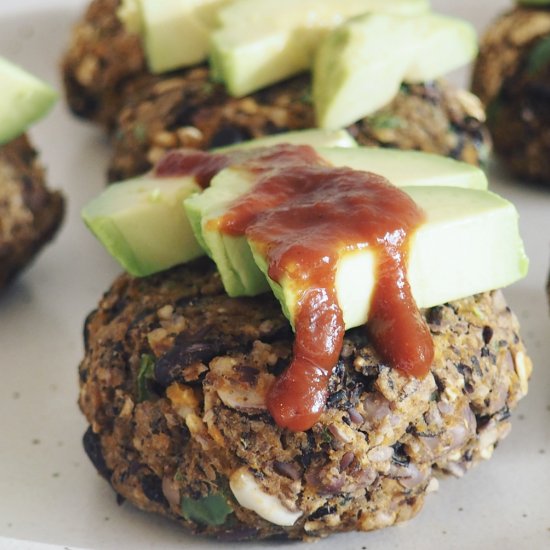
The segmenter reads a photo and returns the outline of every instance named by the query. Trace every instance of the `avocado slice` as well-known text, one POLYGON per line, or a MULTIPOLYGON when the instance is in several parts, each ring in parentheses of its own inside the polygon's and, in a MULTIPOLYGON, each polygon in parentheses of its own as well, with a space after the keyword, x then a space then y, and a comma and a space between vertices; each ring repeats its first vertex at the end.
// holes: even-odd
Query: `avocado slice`
POLYGON ((126 0, 117 13, 130 32, 137 32, 142 36, 145 53, 149 69, 154 73, 160 73, 200 63, 206 60, 209 50, 210 35, 216 23, 216 12, 227 0, 126 0))
POLYGON ((0 58, 0 81, 2 85, 2 100, 0 104, 0 145, 8 142, 22 134, 35 122, 44 116, 51 109, 58 97, 57 92, 47 84, 4 58, 0 58))
MULTIPOLYGON (((253 175, 245 169, 237 167, 229 167, 214 177, 209 188, 199 195, 194 195, 183 202, 192 227, 198 240, 216 263, 227 293, 231 296, 248 295, 253 296, 269 290, 268 283, 255 264, 247 239, 224 234, 217 229, 215 221, 223 215, 231 203, 250 190, 254 183, 253 175)), ((349 149, 329 148, 315 148, 318 154, 335 166, 345 166, 355 169, 370 171, 384 175, 396 186, 456 186, 477 189, 487 188, 487 179, 482 170, 467 164, 436 155, 420 152, 407 152, 396 150, 358 147, 349 149)))
POLYGON ((156 177, 146 175, 131 180, 111 185, 83 208, 81 214, 86 224, 107 250, 122 266, 126 271, 135 276, 145 276, 204 255, 204 251, 197 241, 181 206, 184 199, 193 193, 200 192, 201 188, 193 177, 156 177))
MULTIPOLYGON (((518 229, 518 213, 511 203, 495 194, 485 190, 450 187, 419 187, 403 188, 426 213, 428 219, 416 231, 411 241, 408 266, 408 278, 415 301, 419 307, 429 307, 482 292, 507 286, 525 276, 528 264, 518 229)), ((376 256, 370 249, 342 254, 336 272, 336 290, 346 329, 367 323, 375 281, 376 256)), ((297 311, 297 302, 300 289, 285 275, 279 285, 266 276, 274 293, 281 303, 285 315, 292 324, 297 311)), ((263 273, 267 274, 267 264, 257 243, 249 241, 255 262, 263 273)))
POLYGON ((345 130, 333 130, 313 128, 313 129, 300 130, 265 136, 251 140, 218 148, 211 150, 214 152, 223 152, 238 149, 246 149, 260 147, 267 147, 282 143, 297 144, 306 144, 316 148, 319 147, 330 148, 334 147, 343 148, 357 147, 358 145, 352 136, 345 130))
POLYGON ((472 59, 477 51, 477 40, 475 30, 468 23, 454 18, 429 13, 413 17, 401 17, 384 14, 368 14, 352 19, 337 28, 326 37, 318 50, 313 70, 313 98, 318 126, 325 128, 339 128, 344 127, 375 111, 391 101, 398 91, 402 82, 408 80, 416 82, 436 78, 472 59))
POLYGON ((332 148, 322 147, 316 149, 321 156, 335 166, 344 166, 357 170, 362 170, 382 174, 391 182, 400 187, 417 186, 446 186, 463 187, 475 189, 487 189, 488 181, 485 172, 478 167, 440 155, 416 151, 404 151, 373 147, 350 150, 336 147, 332 148))
POLYGON ((184 201, 184 209, 197 240, 216 264, 226 291, 229 296, 257 295, 270 289, 263 274, 251 262, 251 252, 245 239, 241 237, 233 237, 219 231, 214 227, 208 227, 208 221, 217 219, 225 213, 228 205, 251 189, 254 182, 254 175, 246 170, 238 168, 224 169, 216 176, 212 180, 209 187, 200 194, 193 195, 184 201), (245 288, 245 280, 249 286, 245 288))
MULTIPOLYGON (((151 173, 140 177, 111 185, 83 208, 82 217, 90 229, 125 270, 135 276, 145 276, 190 260, 210 251, 198 226, 191 229, 190 223, 198 223, 200 216, 196 215, 187 217, 182 205, 183 199, 195 193, 199 193, 203 190, 194 179, 189 177, 174 178, 158 177, 151 173)), ((262 147, 279 143, 303 143, 322 146, 338 145, 357 146, 356 142, 344 130, 330 131, 314 129, 279 134, 225 148, 224 151, 262 147)), ((265 278, 256 271, 255 276, 260 278, 265 287, 265 278)), ((242 295, 244 290, 238 286, 235 294, 242 295)), ((222 189, 219 197, 223 197, 222 189)))
POLYGON ((473 25, 466 21, 437 14, 430 14, 430 17, 422 17, 417 26, 417 38, 419 45, 415 51, 411 62, 404 76, 404 81, 408 83, 418 83, 433 80, 455 69, 467 64, 475 58, 478 52, 477 34, 473 25))
POLYGON ((368 12, 378 12, 405 15, 415 15, 429 11, 429 0, 303 0, 299 2, 295 0, 234 0, 218 11, 219 28, 212 32, 210 62, 214 78, 224 82, 230 94, 237 97, 245 95, 311 68, 315 50, 326 33, 347 18, 368 12))

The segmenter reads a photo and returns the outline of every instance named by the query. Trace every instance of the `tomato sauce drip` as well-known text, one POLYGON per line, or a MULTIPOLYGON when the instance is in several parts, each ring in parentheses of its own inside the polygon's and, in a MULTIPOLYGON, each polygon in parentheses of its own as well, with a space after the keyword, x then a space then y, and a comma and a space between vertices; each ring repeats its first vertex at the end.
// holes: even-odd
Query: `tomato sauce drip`
POLYGON ((268 397, 268 409, 279 426, 296 431, 307 430, 316 422, 325 407, 329 379, 341 351, 344 333, 344 323, 335 288, 335 275, 340 254, 369 247, 374 249, 378 262, 376 282, 367 329, 381 358, 409 375, 425 376, 433 359, 433 344, 430 333, 415 304, 406 277, 406 262, 409 236, 423 221, 424 215, 409 196, 392 185, 384 178, 375 174, 327 166, 311 147, 283 145, 271 148, 243 163, 244 167, 256 174, 256 182, 251 191, 236 201, 218 221, 220 230, 232 235, 244 235, 261 249, 268 262, 269 276, 279 283, 284 276, 298 291, 297 311, 294 318, 295 336, 292 362, 271 388, 268 397))

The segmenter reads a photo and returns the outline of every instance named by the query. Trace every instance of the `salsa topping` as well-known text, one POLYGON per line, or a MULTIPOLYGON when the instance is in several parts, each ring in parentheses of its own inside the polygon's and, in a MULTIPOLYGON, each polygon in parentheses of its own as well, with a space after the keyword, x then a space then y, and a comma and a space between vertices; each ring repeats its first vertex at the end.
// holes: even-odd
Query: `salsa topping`
POLYGON ((278 425, 296 431, 307 430, 317 421, 325 406, 329 379, 341 351, 345 329, 343 315, 338 303, 335 280, 339 259, 345 254, 370 248, 376 255, 376 282, 366 329, 382 359, 392 366, 409 375, 421 377, 427 374, 433 359, 433 344, 430 333, 415 304, 406 275, 407 256, 410 236, 424 220, 424 214, 408 195, 392 185, 383 177, 372 173, 330 166, 309 146, 280 145, 270 148, 236 152, 227 155, 190 154, 187 160, 167 163, 169 170, 160 163, 157 174, 173 173, 173 166, 202 176, 206 185, 216 171, 230 164, 249 171, 254 177, 254 185, 250 191, 236 200, 220 218, 212 220, 222 232, 235 236, 245 236, 256 245, 267 260, 269 276, 276 282, 289 281, 298 289, 298 305, 294 320, 295 339, 291 364, 274 383, 268 395, 268 409, 278 425), (204 167, 197 167, 194 162, 202 163, 202 155, 209 159, 204 167))

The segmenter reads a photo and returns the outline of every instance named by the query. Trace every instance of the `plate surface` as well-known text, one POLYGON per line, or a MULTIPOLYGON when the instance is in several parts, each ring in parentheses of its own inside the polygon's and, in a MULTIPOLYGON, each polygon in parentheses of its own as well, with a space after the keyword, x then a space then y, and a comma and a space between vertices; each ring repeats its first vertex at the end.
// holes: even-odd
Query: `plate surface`
MULTIPOLYGON (((61 100, 51 115, 33 129, 32 136, 46 166, 51 186, 63 189, 68 199, 68 214, 58 237, 0 300, 0 549, 61 547, 105 549, 190 548, 213 549, 221 546, 213 541, 190 537, 168 521, 138 511, 128 505, 118 507, 111 489, 96 474, 80 446, 85 423, 76 405, 78 391, 77 366, 83 353, 81 332, 84 318, 120 270, 82 225, 79 215, 80 208, 102 189, 109 148, 98 129, 71 118, 61 100)), ((511 181, 496 167, 491 168, 491 188, 514 201, 520 211, 522 232, 531 261, 530 276, 505 291, 510 303, 520 318, 524 337, 536 366, 529 395, 514 413, 514 429, 492 458, 459 480, 443 480, 438 493, 429 496, 423 512, 410 523, 380 532, 339 535, 315 544, 317 550, 334 548, 361 550, 420 549, 485 549, 550 548, 550 324, 544 288, 550 258, 550 190, 511 181)), ((68 41, 69 29, 87 4, 82 0, 22 0, 0 3, 0 52, 59 87, 58 60, 68 41)), ((433 0, 434 9, 468 18, 480 29, 511 3, 501 0, 470 0, 459 2, 433 0)), ((242 545, 246 549, 305 548, 307 544, 262 543, 242 545)), ((457 81, 466 82, 466 70, 453 75, 457 81)))

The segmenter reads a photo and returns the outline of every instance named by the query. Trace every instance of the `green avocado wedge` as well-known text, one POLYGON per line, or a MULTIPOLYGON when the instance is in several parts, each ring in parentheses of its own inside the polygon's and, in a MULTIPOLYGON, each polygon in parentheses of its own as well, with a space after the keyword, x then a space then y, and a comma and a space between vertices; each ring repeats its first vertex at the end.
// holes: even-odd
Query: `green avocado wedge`
MULTIPOLYGON (((228 235, 218 230, 215 221, 225 214, 230 204, 250 190, 254 182, 253 174, 244 169, 229 167, 214 177, 209 188, 199 195, 193 195, 183 203, 196 237, 217 265, 226 291, 231 296, 247 295, 252 296, 268 291, 268 283, 254 262, 250 248, 245 238, 228 235)), ((479 189, 487 189, 487 178, 482 170, 467 164, 440 156, 421 152, 409 152, 387 149, 357 147, 348 149, 334 148, 315 148, 318 154, 335 166, 345 166, 358 170, 370 171, 383 175, 398 187, 429 186, 452 186, 479 189)))
MULTIPOLYGON (((426 213, 427 219, 416 231, 409 247, 408 278, 415 301, 419 307, 429 307, 509 285, 525 276, 528 268, 528 262, 518 230, 518 213, 511 203, 495 194, 484 190, 449 187, 410 187, 403 188, 426 213)), ((338 304, 342 311, 346 329, 367 323, 376 278, 375 274, 377 259, 371 249, 342 253, 337 266, 336 285, 338 304)), ((293 324, 297 311, 297 303, 302 290, 286 275, 278 284, 265 275, 288 320, 293 324)), ((267 263, 257 243, 249 242, 256 265, 267 275, 267 263)))
POLYGON ((143 176, 131 180, 111 185, 84 207, 81 213, 84 222, 112 256, 117 260, 126 271, 135 276, 145 276, 191 260, 205 254, 202 248, 197 242, 186 216, 182 212, 182 203, 185 198, 202 190, 193 177, 163 177, 143 176))
POLYGON ((160 73, 197 64, 206 60, 210 47, 210 35, 216 23, 216 12, 228 0, 123 0, 116 13, 129 32, 137 33, 141 36, 149 69, 154 73, 160 73))
POLYGON ((44 116, 53 106, 58 96, 57 92, 47 84, 4 58, 0 58, 0 80, 2 84, 0 108, 0 145, 8 142, 22 134, 35 122, 44 116))
POLYGON ((389 103, 397 93, 403 81, 420 82, 436 78, 470 61, 477 53, 477 36, 475 30, 469 23, 450 17, 429 13, 411 17, 402 17, 383 14, 369 14, 354 18, 338 27, 325 38, 317 53, 313 69, 313 96, 317 125, 323 128, 340 128, 349 125, 389 103))
POLYGON ((485 172, 480 168, 470 164, 439 155, 417 151, 404 151, 385 148, 372 147, 367 148, 363 147, 351 150, 339 147, 317 147, 317 152, 334 166, 344 166, 357 170, 362 170, 384 175, 391 182, 399 187, 418 186, 446 186, 462 187, 474 189, 488 189, 488 182, 485 172))
POLYGON ((219 27, 212 33, 211 42, 210 64, 215 79, 223 81, 231 95, 240 97, 309 69, 318 45, 327 32, 346 19, 367 12, 380 12, 410 16, 429 11, 429 2, 424 0, 264 0, 234 0, 218 11, 219 27))

